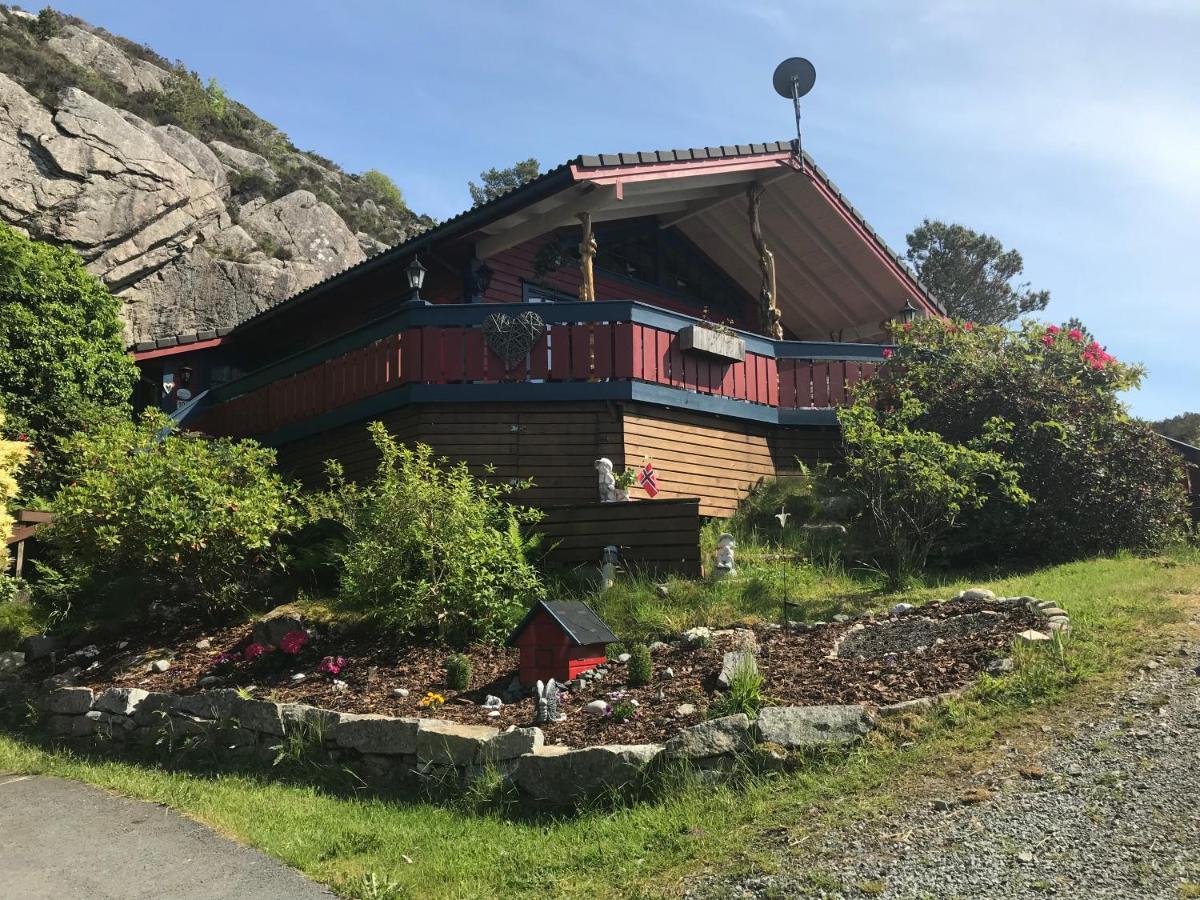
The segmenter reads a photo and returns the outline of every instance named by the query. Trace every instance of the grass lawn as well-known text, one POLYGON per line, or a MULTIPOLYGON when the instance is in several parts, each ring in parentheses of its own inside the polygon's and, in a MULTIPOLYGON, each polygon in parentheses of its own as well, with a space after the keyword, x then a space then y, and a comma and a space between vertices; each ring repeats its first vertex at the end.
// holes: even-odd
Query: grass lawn
MULTIPOLYGON (((592 896, 672 894, 686 875, 706 867, 751 868, 765 861, 754 852, 759 834, 785 825, 794 837, 829 820, 862 815, 904 799, 906 782, 985 750, 999 732, 1011 736, 1058 704, 1078 703, 1121 677, 1139 653, 1164 646, 1200 599, 1200 552, 1185 551, 1149 559, 1125 557, 1068 564, 983 583, 1002 594, 1028 594, 1061 602, 1071 614, 1075 632, 1064 645, 1020 653, 1017 672, 1001 681, 986 680, 972 696, 928 716, 887 725, 851 755, 815 762, 793 775, 756 778, 738 789, 689 786, 669 799, 551 821, 514 820, 415 801, 352 799, 245 775, 182 774, 125 763, 99 762, 41 749, 17 736, 0 735, 0 770, 77 778, 126 795, 161 802, 267 852, 352 897, 592 896)), ((667 598, 655 598, 653 584, 639 582, 610 594, 601 605, 619 632, 633 633, 652 626, 679 627, 697 620, 725 623, 740 616, 776 617, 779 586, 784 583, 793 602, 809 602, 815 617, 952 594, 966 583, 930 585, 902 596, 869 594, 861 581, 799 565, 779 565, 741 558, 742 578, 713 592, 671 581, 667 598)))

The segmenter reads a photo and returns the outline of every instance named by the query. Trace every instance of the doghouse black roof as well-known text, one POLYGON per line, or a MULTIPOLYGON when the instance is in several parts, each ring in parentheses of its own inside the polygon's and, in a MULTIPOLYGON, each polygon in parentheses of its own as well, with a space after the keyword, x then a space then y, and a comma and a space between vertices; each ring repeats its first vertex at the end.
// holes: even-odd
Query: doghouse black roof
POLYGON ((611 630, 585 603, 577 601, 562 601, 554 602, 540 601, 534 605, 508 638, 505 645, 513 646, 520 635, 540 610, 544 610, 553 618, 576 645, 583 646, 600 643, 613 643, 619 640, 611 630))

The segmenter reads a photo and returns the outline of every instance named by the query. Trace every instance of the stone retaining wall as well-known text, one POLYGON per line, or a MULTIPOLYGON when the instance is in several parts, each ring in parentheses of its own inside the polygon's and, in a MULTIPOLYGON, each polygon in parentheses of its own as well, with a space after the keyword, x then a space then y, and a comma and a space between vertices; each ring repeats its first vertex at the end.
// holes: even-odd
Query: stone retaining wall
MULTIPOLYGON (((111 688, 98 692, 84 686, 44 688, 24 697, 42 711, 44 728, 54 738, 100 743, 115 752, 138 747, 178 747, 190 740, 205 738, 209 749, 234 760, 273 759, 279 752, 286 735, 300 737, 307 746, 376 780, 419 782, 422 778, 464 784, 488 769, 495 770, 530 800, 545 805, 568 805, 637 782, 653 762, 682 761, 714 776, 734 768, 735 759, 761 742, 786 750, 803 750, 819 744, 847 744, 860 738, 873 726, 874 718, 865 706, 770 708, 756 724, 742 714, 707 721, 681 731, 664 744, 608 745, 574 748, 547 744, 537 727, 498 729, 428 718, 408 718, 342 713, 299 704, 253 699, 228 688, 181 696, 132 688, 111 688)), ((17 700, 10 690, 7 703, 17 700)))

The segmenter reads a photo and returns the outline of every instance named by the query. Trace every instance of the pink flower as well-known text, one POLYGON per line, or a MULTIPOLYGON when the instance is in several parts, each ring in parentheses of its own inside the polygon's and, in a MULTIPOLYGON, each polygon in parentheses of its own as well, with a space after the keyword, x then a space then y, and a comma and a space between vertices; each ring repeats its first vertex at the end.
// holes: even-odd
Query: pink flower
POLYGON ((339 674, 346 664, 346 660, 342 657, 325 656, 318 665, 318 671, 326 674, 335 675, 339 674))
POLYGON ((1054 345, 1055 339, 1052 334, 1047 334, 1042 337, 1042 342, 1045 346, 1049 347, 1054 345))
POLYGON ((1052 335, 1058 334, 1062 330, 1059 326, 1055 325, 1051 325, 1047 327, 1047 332, 1052 335))
POLYGON ((1072 329, 1067 335, 1069 339, 1075 342, 1079 342, 1083 340, 1083 336, 1082 332, 1078 329, 1072 329))
POLYGON ((244 649, 243 654, 244 658, 248 661, 252 661, 260 656, 265 652, 265 647, 261 644, 256 642, 250 644, 244 649))
POLYGON ((974 328, 974 322, 968 322, 963 325, 965 331, 972 332, 974 328))
POLYGON ((882 351, 882 357, 885 359, 891 359, 894 355, 894 351, 890 348, 884 348, 882 351))
POLYGON ((308 636, 304 631, 294 630, 284 635, 280 641, 280 649, 287 654, 294 655, 299 653, 309 640, 308 636))
POLYGON ((904 323, 902 330, 906 332, 911 331, 913 327, 913 323, 904 323))

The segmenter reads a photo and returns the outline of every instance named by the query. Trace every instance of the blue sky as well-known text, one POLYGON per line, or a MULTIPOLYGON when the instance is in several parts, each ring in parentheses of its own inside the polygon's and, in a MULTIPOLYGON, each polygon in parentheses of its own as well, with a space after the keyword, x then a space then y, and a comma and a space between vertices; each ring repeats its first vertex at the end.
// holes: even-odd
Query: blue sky
POLYGON ((804 104, 805 146, 892 245, 903 250, 905 232, 927 215, 994 233, 1025 256, 1027 279, 1053 295, 1047 318, 1081 317, 1112 353, 1150 368, 1144 388, 1129 398, 1135 412, 1152 418, 1200 408, 1200 298, 1196 287, 1200 234, 1200 3, 1193 0, 905 0, 569 4, 564 2, 354 2, 63 0, 55 6, 183 61, 288 133, 297 145, 329 157, 350 171, 378 168, 392 176, 414 209, 444 218, 470 205, 465 183, 483 169, 535 155, 546 167, 586 153, 785 139, 792 134, 791 109, 770 88, 771 71, 785 56, 807 55, 818 67, 817 86, 804 104))

